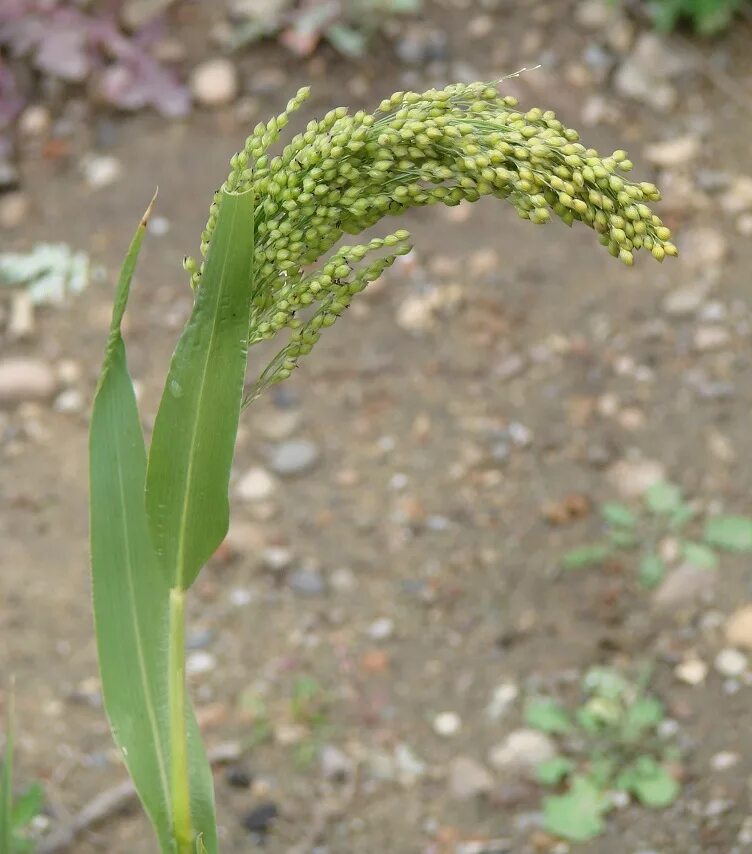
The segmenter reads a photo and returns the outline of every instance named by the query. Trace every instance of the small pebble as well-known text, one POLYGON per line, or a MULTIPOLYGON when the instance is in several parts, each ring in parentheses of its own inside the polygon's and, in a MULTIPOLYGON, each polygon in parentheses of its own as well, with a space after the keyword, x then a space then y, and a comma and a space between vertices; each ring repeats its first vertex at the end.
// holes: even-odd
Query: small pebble
POLYGON ((738 650, 731 648, 725 648, 717 654, 714 664, 717 671, 724 676, 729 677, 738 677, 745 673, 748 664, 746 655, 738 650))
POLYGON ((80 413, 84 407, 84 398, 82 393, 76 388, 70 388, 61 392, 56 398, 53 404, 53 409, 58 412, 66 414, 73 414, 80 413))
POLYGON ((704 295, 703 289, 689 285, 680 287, 675 290, 670 292, 663 300, 663 310, 668 314, 674 316, 683 316, 690 315, 697 311, 703 303, 704 295))
POLYGON ((679 680, 689 685, 695 686, 701 684, 706 678, 708 671, 708 666, 705 662, 698 658, 691 658, 682 662, 675 668, 674 673, 679 680))
POLYGON ((196 651, 187 656, 186 661, 186 674, 191 675, 198 675, 212 671, 216 666, 216 659, 211 653, 200 651, 196 651))
POLYGON ((236 607, 243 607, 249 605, 253 600, 253 595, 251 591, 243 588, 235 588, 230 592, 229 599, 231 604, 236 607))
POLYGON ((384 617, 376 620, 368 627, 368 635, 372 640, 381 641, 391 638, 394 632, 394 623, 392 619, 384 617))
POLYGON ((723 751, 714 755, 711 759, 711 766, 714 771, 723 771, 728 770, 734 767, 738 764, 740 757, 738 753, 727 751, 723 751))
POLYGON ((233 62, 225 58, 213 58, 200 63, 193 71, 190 82, 191 90, 195 99, 201 106, 210 107, 217 107, 227 105, 237 97, 239 87, 237 71, 233 62))
POLYGON ((434 731, 439 735, 443 737, 450 737, 455 735, 461 728, 461 719, 456 713, 450 712, 444 712, 439 714, 434 718, 433 725, 434 731))
POLYGON ((733 613, 727 620, 724 627, 725 636, 727 641, 735 647, 740 647, 744 649, 752 650, 752 605, 746 605, 733 613))
POLYGON ((166 217, 158 215, 152 215, 149 220, 147 227, 149 232, 150 233, 158 237, 166 235, 170 229, 170 221, 166 217))
POLYGON ((19 226, 27 219, 31 206, 29 196, 23 192, 17 191, 4 194, 0 197, 0 229, 13 229, 19 226))
POLYGON ((320 572, 312 569, 298 569, 290 574, 288 581, 289 586, 293 591, 302 595, 311 596, 321 595, 325 592, 326 586, 324 578, 320 572))
POLYGON ((320 758, 322 773, 325 779, 336 782, 343 782, 352 776, 354 766, 352 761, 344 752, 334 745, 324 745, 321 750, 320 758))
POLYGON ((312 470, 318 462, 320 457, 318 446, 313 441, 306 439, 292 439, 280 443, 273 447, 269 455, 269 466, 273 472, 283 477, 295 476, 312 470))
POLYGON ((552 758, 557 754, 557 748, 553 741, 544 733, 528 728, 523 728, 511 732, 504 741, 492 748, 489 753, 489 761, 491 765, 500 771, 533 773, 539 764, 552 758))
POLYGON ((30 401, 43 401, 48 399, 52 396, 57 384, 53 370, 45 361, 32 357, 8 357, 0 360, 0 406, 30 401))
POLYGON ((665 479, 665 468, 662 463, 648 459, 623 459, 613 464, 608 470, 607 478, 624 498, 639 498, 653 485, 665 479))
POLYGON ((276 573, 286 570, 291 564, 294 558, 292 550, 279 546, 272 546, 264 549, 261 555, 261 562, 266 569, 276 573))
POLYGON ((18 130, 23 136, 32 137, 40 137, 44 135, 49 131, 51 124, 51 116, 49 110, 45 107, 41 105, 31 104, 21 114, 18 119, 18 130))
POLYGON ((672 168, 683 165, 695 159, 701 153, 701 143, 698 137, 691 135, 685 135, 680 137, 646 146, 644 154, 647 160, 660 167, 667 168, 672 168))
POLYGON ((120 179, 123 173, 122 163, 113 155, 88 155, 82 160, 81 167, 87 185, 92 189, 98 190, 110 186, 120 179))
POLYGON ((267 802, 256 807, 247 813, 243 818, 242 823, 246 830, 261 837, 265 837, 270 831, 273 824, 279 815, 279 810, 276 804, 272 802, 267 802))
POLYGON ((481 764, 471 757, 459 756, 453 759, 449 766, 449 790, 452 797, 456 800, 469 800, 481 795, 489 793, 493 789, 494 783, 493 775, 481 764))
POLYGON ((488 718, 493 721, 498 721, 506 712, 519 696, 519 689, 516 684, 509 682, 505 682, 496 686, 493 692, 491 700, 486 710, 488 718))
POLYGON ((695 349, 702 352, 720 349, 726 346, 730 341, 731 337, 729 331, 723 327, 718 325, 700 326, 696 331, 694 337, 694 345, 695 349))
POLYGON ((685 607, 712 596, 718 581, 718 573, 714 570, 699 568, 687 563, 683 563, 671 570, 653 595, 653 601, 656 607, 665 611, 670 611, 678 607, 685 607))
POLYGON ((253 775, 244 767, 237 765, 232 765, 225 773, 225 779, 230 787, 241 789, 249 789, 253 781, 253 775))
POLYGON ((356 581, 354 573, 348 567, 340 567, 332 571, 330 578, 330 582, 333 589, 341 593, 348 592, 356 588, 356 581))
POLYGON ((264 469, 260 467, 255 467, 248 470, 236 485, 235 490, 236 495, 243 501, 254 502, 263 501, 269 498, 273 494, 275 487, 275 482, 271 475, 264 469))

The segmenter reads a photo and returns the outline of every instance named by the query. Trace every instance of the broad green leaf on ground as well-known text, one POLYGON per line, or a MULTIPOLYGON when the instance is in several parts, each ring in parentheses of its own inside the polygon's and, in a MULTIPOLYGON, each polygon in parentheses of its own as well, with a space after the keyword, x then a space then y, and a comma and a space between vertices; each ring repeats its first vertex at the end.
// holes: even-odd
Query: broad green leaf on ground
POLYGON ((608 502, 601 506, 601 516, 606 523, 614 527, 630 529, 634 527, 637 523, 637 516, 627 505, 615 502, 608 502))
POLYGON ((730 551, 744 553, 752 552, 752 519, 742 516, 716 516, 707 521, 704 533, 704 541, 710 545, 730 551))
POLYGON ((544 785, 556 786, 564 780, 564 778, 570 774, 574 768, 574 763, 568 758, 561 756, 556 756, 539 764, 536 769, 536 778, 538 782, 544 785))
POLYGON ((679 785, 662 765, 650 756, 641 756, 620 774, 616 784, 618 789, 631 792, 645 806, 656 808, 661 808, 671 805, 678 795, 680 790, 679 785))
POLYGON ((146 506, 154 544, 170 585, 186 589, 225 537, 229 522, 228 485, 237 431, 246 366, 253 244, 253 198, 251 192, 242 194, 223 193, 219 203, 218 218, 191 317, 175 350, 155 423, 147 471, 146 506))
POLYGON ((672 511, 668 519, 669 527, 673 530, 677 531, 687 524, 697 515, 697 511, 691 504, 682 502, 672 511))
POLYGON ((629 688, 629 682, 618 671, 611 667, 595 666, 589 669, 583 679, 583 688, 588 694, 595 695, 611 700, 616 700, 623 696, 629 688))
POLYGON ((533 699, 527 704, 524 715, 525 723, 531 727, 550 734, 563 734, 571 730, 572 725, 568 714, 560 705, 550 698, 533 699))
POLYGON ((657 587, 664 579, 666 572, 666 566, 662 559, 657 555, 652 553, 644 556, 640 562, 639 571, 639 579, 642 586, 651 589, 657 587))
POLYGON ((133 386, 127 369, 126 352, 120 328, 148 215, 147 211, 131 244, 119 279, 105 358, 94 401, 90 427, 90 530, 94 612, 104 703, 114 737, 145 808, 155 828, 163 852, 171 851, 171 817, 169 787, 169 748, 167 711, 168 585, 152 547, 144 504, 146 454, 133 386))
POLYGON ((545 798, 543 803, 544 825, 548 831, 567 840, 575 842, 584 842, 597 836, 604 830, 603 814, 609 810, 609 803, 600 790, 585 777, 576 775, 567 794, 545 798))
POLYGON ((639 541, 634 531, 624 528, 615 528, 610 531, 610 536, 611 544, 617 548, 626 550, 633 549, 639 545, 639 541))
POLYGON ((561 564, 564 569, 576 569, 585 568, 598 565, 604 562, 612 553, 611 545, 601 543, 597 544, 586 545, 575 548, 566 553, 561 560, 561 564))
POLYGON ((686 541, 682 543, 682 554, 685 561, 698 569, 715 569, 718 565, 718 557, 712 549, 701 543, 686 541))
POLYGON ((635 740, 641 737, 647 731, 659 725, 664 717, 664 711, 663 704, 654 697, 641 697, 627 707, 625 712, 624 729, 624 737, 628 740, 635 740))
POLYGON ((646 505, 653 513, 663 515, 671 514, 679 508, 682 502, 681 492, 678 486, 670 483, 660 482, 649 487, 644 496, 644 500, 646 505))
POLYGON ((12 815, 14 744, 14 703, 13 690, 11 686, 8 696, 5 726, 5 741, 2 766, 0 770, 0 851, 11 851, 13 834, 12 815))

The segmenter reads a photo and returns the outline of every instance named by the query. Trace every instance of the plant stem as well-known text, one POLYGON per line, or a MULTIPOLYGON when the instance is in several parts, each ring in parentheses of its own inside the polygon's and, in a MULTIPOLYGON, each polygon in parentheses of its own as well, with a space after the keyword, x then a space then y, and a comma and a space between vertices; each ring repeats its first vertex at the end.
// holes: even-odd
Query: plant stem
POLYGON ((174 835, 178 854, 193 854, 193 833, 191 819, 186 727, 185 664, 185 615, 184 611, 185 591, 180 588, 174 588, 170 590, 169 629, 169 697, 171 764, 171 786, 174 823, 174 835))

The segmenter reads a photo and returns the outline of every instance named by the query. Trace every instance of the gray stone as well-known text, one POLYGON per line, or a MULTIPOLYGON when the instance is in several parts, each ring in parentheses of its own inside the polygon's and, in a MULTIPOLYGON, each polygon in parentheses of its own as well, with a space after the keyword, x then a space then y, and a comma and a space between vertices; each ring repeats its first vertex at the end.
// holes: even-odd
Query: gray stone
POLYGON ((702 304, 705 297, 705 293, 704 289, 696 286, 688 285, 686 286, 681 286, 667 294, 663 301, 663 308, 666 313, 673 316, 684 316, 692 314, 698 310, 702 304))
POLYGON ((310 471, 318 463, 320 456, 319 448, 313 441, 306 439, 292 439, 280 443, 273 447, 269 455, 269 465, 273 472, 284 477, 294 476, 310 471))
POLYGON ((442 30, 430 28, 419 24, 406 28, 403 34, 396 43, 396 52, 399 59, 408 65, 422 66, 429 62, 446 60, 447 54, 447 35, 442 30))
POLYGON ((18 191, 3 194, 0 198, 0 229, 13 229, 19 226, 27 219, 30 209, 30 202, 28 194, 18 191))
POLYGON ((354 766, 353 762, 344 752, 334 745, 324 745, 321 750, 320 756, 320 760, 322 772, 325 779, 336 782, 344 782, 352 776, 354 766))
POLYGON ((470 757, 458 756, 452 760, 449 766, 449 790, 452 798, 456 800, 470 800, 480 795, 486 794, 492 790, 494 785, 494 779, 490 772, 481 764, 470 757))
POLYGON ((313 569, 301 568, 291 573, 288 582, 291 589, 296 593, 307 596, 314 596, 324 594, 326 587, 325 579, 319 571, 313 569))
POLYGON ((654 165, 664 168, 675 168, 686 165, 698 157, 702 150, 701 141, 697 135, 687 134, 682 136, 652 144, 645 147, 644 155, 654 165))
POLYGON ((624 498, 639 498, 648 488, 665 479, 665 467, 657 461, 646 459, 623 459, 613 464, 609 469, 607 475, 608 479, 624 498))
POLYGON ((675 608, 685 607, 710 597, 714 592, 718 579, 718 575, 716 570, 698 568, 688 563, 684 563, 669 572, 661 585, 653 594, 653 603, 658 609, 669 611, 675 608))
POLYGON ((271 546, 264 549, 261 556, 262 563, 265 568, 273 572, 281 572, 287 569, 292 563, 294 556, 292 551, 288 548, 280 546, 271 546))
POLYGON ((49 399, 54 392, 57 384, 53 370, 47 363, 39 359, 31 357, 9 357, 0 360, 0 406, 30 401, 43 401, 49 399))
POLYGON ((511 732, 504 741, 492 748, 489 753, 489 762, 496 770, 512 773, 523 773, 532 774, 541 763, 554 757, 557 752, 556 745, 547 735, 534 729, 523 728, 511 732))

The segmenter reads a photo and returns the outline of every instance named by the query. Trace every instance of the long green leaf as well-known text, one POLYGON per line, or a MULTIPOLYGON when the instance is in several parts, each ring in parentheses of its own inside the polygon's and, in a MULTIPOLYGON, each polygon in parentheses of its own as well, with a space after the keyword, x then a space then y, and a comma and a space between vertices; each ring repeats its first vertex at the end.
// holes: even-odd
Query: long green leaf
POLYGON ((114 736, 144 806, 154 826, 163 852, 171 851, 172 826, 169 790, 169 747, 167 712, 167 645, 169 586, 160 568, 151 541, 144 504, 146 454, 135 395, 129 374, 120 327, 151 204, 130 246, 120 275, 106 353, 94 402, 90 428, 90 525, 94 612, 104 703, 114 736))
POLYGON ((171 365, 154 427, 146 480, 146 507, 155 548, 172 587, 187 588, 226 535, 229 522, 228 484, 236 436, 246 367, 253 239, 253 195, 223 193, 209 253, 191 317, 178 343, 171 365))
POLYGON ((0 781, 0 852, 11 852, 13 836, 12 807, 12 799, 14 748, 14 694, 12 685, 8 695, 6 719, 5 746, 0 781))

